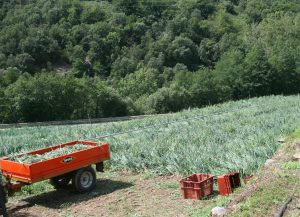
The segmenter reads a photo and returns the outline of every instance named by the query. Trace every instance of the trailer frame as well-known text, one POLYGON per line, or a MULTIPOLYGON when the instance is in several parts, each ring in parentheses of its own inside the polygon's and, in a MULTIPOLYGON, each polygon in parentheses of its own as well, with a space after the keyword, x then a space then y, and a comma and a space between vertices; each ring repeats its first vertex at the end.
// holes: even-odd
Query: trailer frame
POLYGON ((96 181, 96 175, 95 171, 92 167, 94 164, 97 172, 104 172, 104 161, 110 159, 110 155, 109 144, 104 142, 95 142, 84 140, 77 140, 65 143, 17 155, 16 156, 41 154, 64 147, 79 144, 83 144, 91 147, 86 149, 46 160, 30 164, 22 163, 13 161, 8 157, 4 157, 0 159, 0 164, 2 176, 5 180, 0 180, 0 212, 4 217, 8 216, 6 207, 7 197, 12 196, 17 192, 20 191, 23 186, 28 185, 45 180, 50 179, 50 183, 56 188, 63 188, 72 180, 73 187, 80 193, 91 191, 95 187, 96 181))

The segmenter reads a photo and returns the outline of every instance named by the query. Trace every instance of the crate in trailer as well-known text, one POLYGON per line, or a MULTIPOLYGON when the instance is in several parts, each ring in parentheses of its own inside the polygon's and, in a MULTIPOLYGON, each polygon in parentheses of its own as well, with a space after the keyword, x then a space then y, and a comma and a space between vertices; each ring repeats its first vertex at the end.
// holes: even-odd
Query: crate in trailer
POLYGON ((182 195, 184 199, 196 199, 198 200, 204 197, 211 195, 213 192, 213 175, 211 174, 194 174, 190 176, 185 178, 180 181, 182 195))

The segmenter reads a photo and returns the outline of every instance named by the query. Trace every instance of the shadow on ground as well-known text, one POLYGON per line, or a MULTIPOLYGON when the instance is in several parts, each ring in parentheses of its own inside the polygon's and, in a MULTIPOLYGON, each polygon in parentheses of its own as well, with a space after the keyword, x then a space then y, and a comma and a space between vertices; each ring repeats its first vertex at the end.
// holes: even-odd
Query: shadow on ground
MULTIPOLYGON (((67 207, 75 203, 79 203, 83 201, 87 202, 89 200, 96 197, 103 195, 109 194, 115 191, 133 186, 132 183, 125 182, 106 179, 97 180, 96 188, 91 192, 83 194, 75 193, 70 184, 66 189, 56 190, 50 192, 44 193, 26 198, 23 205, 18 205, 15 207, 9 208, 9 213, 13 213, 19 210, 37 205, 43 206, 48 208, 57 209, 67 207)), ((23 216, 22 215, 16 215, 19 217, 23 216)))
POLYGON ((42 215, 36 215, 30 214, 26 212, 22 212, 20 213, 21 212, 14 214, 10 214, 11 217, 39 217, 42 215))

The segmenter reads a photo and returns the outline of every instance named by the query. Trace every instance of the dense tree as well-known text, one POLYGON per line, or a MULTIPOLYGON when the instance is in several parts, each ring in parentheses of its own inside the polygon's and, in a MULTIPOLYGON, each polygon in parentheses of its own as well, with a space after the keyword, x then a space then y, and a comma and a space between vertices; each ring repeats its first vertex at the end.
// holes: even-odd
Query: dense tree
POLYGON ((16 78, 14 73, 10 70, 4 80, 11 83, 7 89, 0 88, 0 99, 3 109, 0 115, 2 122, 37 121, 62 120, 67 119, 90 118, 105 117, 109 116, 126 115, 127 111, 126 105, 115 90, 107 86, 107 84, 99 79, 84 77, 80 79, 70 76, 47 74, 43 73, 35 76, 25 75, 20 76, 13 84, 12 80, 16 78), (5 104, 5 99, 7 100, 5 104))
POLYGON ((5 87, 7 87, 17 81, 20 75, 21 75, 21 71, 16 68, 9 67, 0 74, 1 75, 0 78, 0 86, 5 87))
POLYGON ((185 108, 188 108, 189 102, 189 97, 188 93, 184 88, 177 86, 172 86, 168 88, 164 87, 159 89, 148 97, 144 97, 144 96, 140 98, 136 101, 136 106, 140 112, 147 114, 162 113, 174 112, 185 108))
POLYGON ((224 101, 271 94, 295 94, 300 92, 300 24, 300 2, 296 0, 165 0, 97 0, 93 1, 75 0, 2 0, 0 4, 0 122, 34 121, 99 117, 132 114, 172 112, 190 107, 199 107, 224 101))
POLYGON ((128 96, 132 98, 134 100, 138 99, 140 96, 144 95, 148 95, 156 91, 157 87, 157 75, 156 71, 150 68, 142 68, 137 71, 136 72, 129 75, 120 81, 119 86, 120 93, 124 96, 128 96))

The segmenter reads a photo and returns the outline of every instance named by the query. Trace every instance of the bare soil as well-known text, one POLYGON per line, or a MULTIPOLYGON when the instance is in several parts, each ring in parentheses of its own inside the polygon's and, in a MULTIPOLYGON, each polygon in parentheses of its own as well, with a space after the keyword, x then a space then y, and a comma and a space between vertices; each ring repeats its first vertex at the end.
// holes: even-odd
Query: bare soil
POLYGON ((16 217, 29 216, 33 217, 44 216, 51 217, 60 216, 111 216, 189 216, 192 210, 199 209, 206 206, 215 199, 197 201, 191 200, 185 200, 181 197, 179 181, 181 177, 177 176, 159 177, 154 177, 150 175, 141 175, 124 172, 109 174, 107 178, 99 178, 96 189, 92 192, 87 194, 77 194, 73 192, 71 188, 58 191, 54 190, 25 198, 18 199, 8 204, 9 210, 12 216, 16 217))
MULTIPOLYGON (((216 194, 204 200, 184 200, 181 195, 179 181, 183 177, 177 176, 154 176, 150 174, 135 174, 128 172, 107 172, 98 176, 96 189, 87 194, 76 194, 71 188, 60 190, 51 189, 46 192, 33 195, 27 197, 21 196, 13 198, 8 204, 8 209, 11 216, 16 217, 36 217, 45 216, 49 217, 64 216, 74 216, 78 217, 95 216, 114 216, 118 217, 129 216, 189 216, 197 214, 197 210, 207 209, 222 197, 216 194)), ((274 157, 272 162, 259 171, 247 185, 245 185, 231 196, 231 201, 225 206, 229 209, 228 216, 234 215, 238 216, 240 205, 245 201, 251 197, 253 193, 259 191, 259 188, 263 188, 279 178, 277 174, 288 174, 300 178, 300 171, 286 170, 282 168, 283 163, 294 159, 292 157, 295 152, 300 150, 300 141, 290 145, 286 144, 277 153, 274 157)), ((295 194, 291 203, 289 204, 284 216, 300 216, 300 198, 298 194, 295 194)), ((274 205, 267 208, 272 215, 277 212, 280 207, 274 205)), ((285 188, 295 188, 295 183, 283 183, 285 188)))

